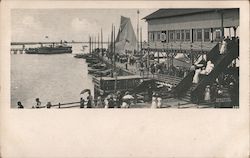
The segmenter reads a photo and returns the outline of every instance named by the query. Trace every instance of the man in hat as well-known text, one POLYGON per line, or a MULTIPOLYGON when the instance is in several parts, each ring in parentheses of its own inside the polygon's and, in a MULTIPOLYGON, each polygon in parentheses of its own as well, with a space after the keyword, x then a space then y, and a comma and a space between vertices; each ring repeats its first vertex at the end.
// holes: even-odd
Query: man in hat
POLYGON ((24 108, 21 102, 19 100, 17 103, 17 108, 24 108))
POLYGON ((36 103, 35 108, 40 108, 41 104, 41 102, 39 98, 37 98, 35 99, 36 103))

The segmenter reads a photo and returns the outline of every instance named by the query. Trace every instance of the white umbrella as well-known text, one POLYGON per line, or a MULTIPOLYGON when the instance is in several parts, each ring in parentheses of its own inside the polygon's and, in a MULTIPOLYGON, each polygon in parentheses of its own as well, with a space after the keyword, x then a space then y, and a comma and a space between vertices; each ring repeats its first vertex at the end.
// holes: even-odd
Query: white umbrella
POLYGON ((125 99, 133 99, 135 98, 131 95, 126 95, 122 98, 125 99))

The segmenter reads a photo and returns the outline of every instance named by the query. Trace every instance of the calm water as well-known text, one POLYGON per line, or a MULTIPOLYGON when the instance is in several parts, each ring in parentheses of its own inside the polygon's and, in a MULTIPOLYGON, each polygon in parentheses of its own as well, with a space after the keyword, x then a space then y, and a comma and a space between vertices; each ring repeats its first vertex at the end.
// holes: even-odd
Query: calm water
MULTIPOLYGON (((12 54, 11 57, 11 107, 16 107, 17 101, 21 101, 25 107, 32 107, 35 103, 35 98, 40 98, 43 106, 50 100, 52 104, 55 103, 62 102, 60 103, 79 101, 80 93, 83 89, 87 88, 91 89, 93 94, 93 85, 91 76, 88 75, 87 70, 87 65, 83 59, 78 59, 74 58, 72 54, 46 55, 17 54, 16 55, 12 54)), ((73 53, 79 53, 82 45, 73 45, 73 53)))

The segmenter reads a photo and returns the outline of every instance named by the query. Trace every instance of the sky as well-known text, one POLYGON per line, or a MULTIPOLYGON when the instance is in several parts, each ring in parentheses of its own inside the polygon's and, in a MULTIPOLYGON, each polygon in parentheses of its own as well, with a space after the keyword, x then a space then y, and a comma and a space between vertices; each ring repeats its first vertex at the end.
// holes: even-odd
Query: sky
MULTIPOLYGON (((137 9, 13 9, 11 12, 11 27, 12 33, 11 37, 13 42, 35 42, 58 41, 62 40, 71 41, 88 41, 89 35, 97 37, 102 27, 104 41, 107 41, 108 37, 110 37, 112 22, 116 28, 116 35, 119 28, 121 16, 130 17, 133 27, 136 34, 137 22, 137 9), (48 38, 44 37, 48 36, 48 38)), ((139 17, 139 24, 142 29, 142 37, 143 41, 147 39, 147 25, 146 21, 142 18, 152 13, 158 9, 139 9, 140 12, 139 17)))

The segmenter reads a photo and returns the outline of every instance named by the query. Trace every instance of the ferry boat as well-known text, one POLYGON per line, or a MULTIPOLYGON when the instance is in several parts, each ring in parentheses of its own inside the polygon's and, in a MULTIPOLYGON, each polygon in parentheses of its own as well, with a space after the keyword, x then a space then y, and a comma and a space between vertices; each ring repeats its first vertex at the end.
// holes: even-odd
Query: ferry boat
POLYGON ((56 47, 53 43, 53 45, 47 46, 43 46, 36 48, 30 48, 25 50, 25 53, 28 54, 59 54, 68 53, 72 53, 72 46, 62 45, 56 45, 56 47))

